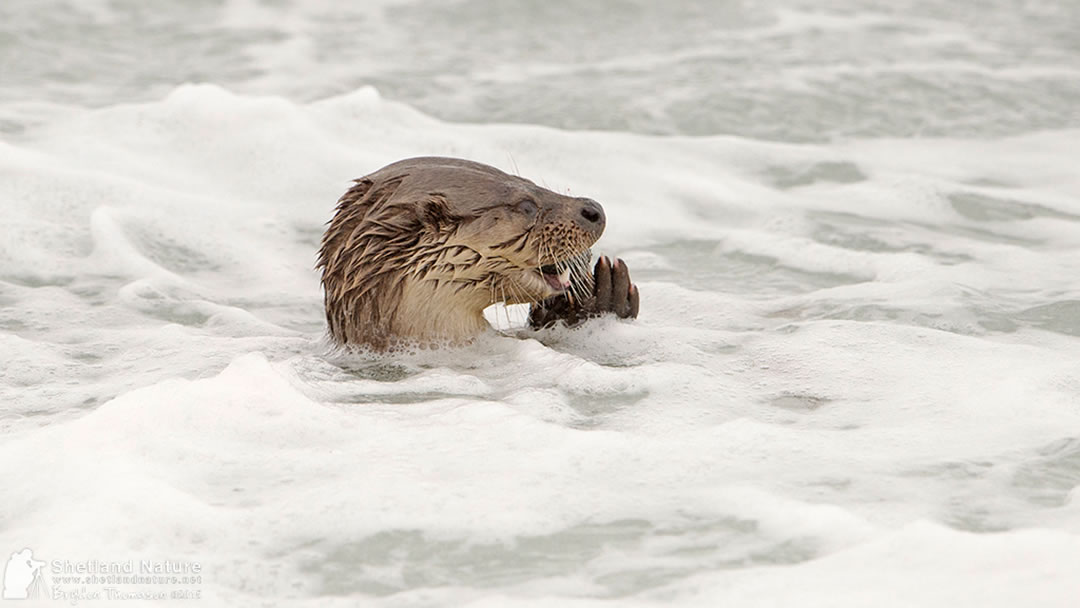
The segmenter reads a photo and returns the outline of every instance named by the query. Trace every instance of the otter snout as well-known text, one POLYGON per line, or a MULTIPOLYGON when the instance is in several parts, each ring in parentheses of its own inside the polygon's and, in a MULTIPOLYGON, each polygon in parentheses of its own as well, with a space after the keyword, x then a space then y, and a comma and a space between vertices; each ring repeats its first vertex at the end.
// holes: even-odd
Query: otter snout
POLYGON ((598 236, 604 230, 606 219, 602 206, 594 200, 586 198, 576 199, 580 204, 580 209, 574 220, 585 230, 598 236))

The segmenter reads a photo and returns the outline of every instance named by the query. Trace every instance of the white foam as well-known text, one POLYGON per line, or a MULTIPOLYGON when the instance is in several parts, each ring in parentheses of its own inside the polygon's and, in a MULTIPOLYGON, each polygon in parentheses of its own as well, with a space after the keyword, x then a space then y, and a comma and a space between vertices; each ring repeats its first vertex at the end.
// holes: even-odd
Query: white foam
MULTIPOLYGON (((465 125, 439 121, 367 89, 311 103, 236 94, 214 85, 191 85, 150 103, 66 111, 0 148, 0 243, 0 348, 5 405, 0 460, 7 516, 0 547, 32 546, 39 555, 62 559, 146 557, 202 560, 210 577, 204 590, 216 603, 556 605, 651 602, 838 605, 946 605, 974 596, 982 605, 1063 604, 1076 590, 1065 568, 1076 559, 1075 435, 1080 378, 1075 370, 1078 183, 1069 154, 1080 132, 1060 131, 1002 140, 890 140, 802 146, 729 137, 672 138, 511 125, 465 125), (610 226, 594 251, 626 257, 642 292, 642 315, 633 323, 601 318, 579 329, 484 336, 463 349, 345 357, 323 353, 321 296, 313 263, 321 230, 348 181, 397 158, 425 154, 466 156, 604 203, 610 226)), ((518 332, 524 311, 517 307, 502 328, 518 332)))

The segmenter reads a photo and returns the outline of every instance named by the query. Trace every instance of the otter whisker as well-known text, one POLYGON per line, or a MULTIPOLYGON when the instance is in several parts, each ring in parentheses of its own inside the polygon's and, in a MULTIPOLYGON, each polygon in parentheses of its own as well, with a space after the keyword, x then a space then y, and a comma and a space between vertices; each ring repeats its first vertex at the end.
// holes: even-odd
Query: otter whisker
POLYGON ((509 285, 513 292, 514 298, 521 303, 535 303, 539 301, 534 298, 527 296, 527 290, 517 282, 517 278, 509 277, 511 285, 509 285))
POLYGON ((506 327, 509 328, 510 326, 510 321, 508 312, 506 308, 506 298, 504 290, 501 294, 501 304, 504 316, 506 317, 506 327))
POLYGON ((591 259, 591 255, 587 252, 578 258, 574 266, 573 272, 575 280, 572 283, 578 294, 579 298, 583 299, 587 298, 588 294, 592 289, 592 276, 589 270, 591 259))
POLYGON ((512 278, 511 281, 511 287, 513 291, 514 299, 519 302, 531 302, 535 299, 526 295, 527 291, 520 284, 517 280, 512 278))

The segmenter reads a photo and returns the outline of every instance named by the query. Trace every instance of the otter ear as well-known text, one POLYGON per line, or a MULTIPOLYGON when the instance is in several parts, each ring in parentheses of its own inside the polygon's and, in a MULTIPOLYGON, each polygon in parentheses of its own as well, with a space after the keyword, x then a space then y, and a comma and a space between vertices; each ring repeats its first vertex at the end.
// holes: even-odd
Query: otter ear
POLYGON ((437 228, 448 223, 454 219, 447 200, 442 194, 433 194, 419 204, 419 218, 424 226, 432 228, 437 228))

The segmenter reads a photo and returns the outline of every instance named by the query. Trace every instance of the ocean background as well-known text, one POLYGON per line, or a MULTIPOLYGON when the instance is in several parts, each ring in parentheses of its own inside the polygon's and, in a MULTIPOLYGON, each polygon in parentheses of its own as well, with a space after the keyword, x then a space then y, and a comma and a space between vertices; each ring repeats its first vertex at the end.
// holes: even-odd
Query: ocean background
POLYGON ((43 560, 170 560, 202 564, 201 606, 566 606, 1075 606, 1080 600, 1080 15, 1080 3, 1060 0, 460 1, 120 0, 3 0, 0 4, 0 559, 26 547, 43 560), (422 154, 467 157, 604 204, 609 226, 593 252, 625 258, 641 291, 641 318, 516 337, 521 307, 489 309, 496 331, 465 348, 379 357, 328 352, 315 254, 324 225, 350 181, 397 159, 422 154))

